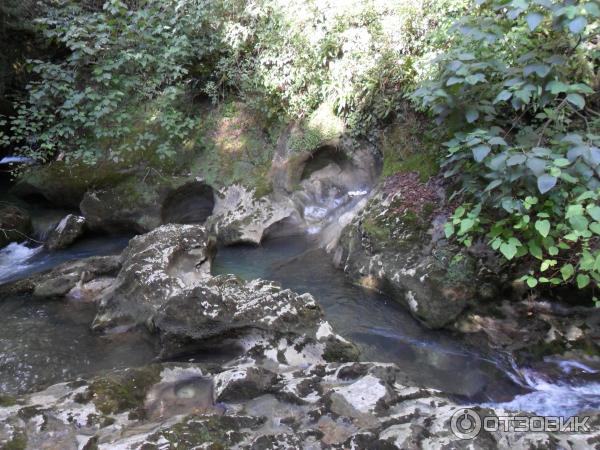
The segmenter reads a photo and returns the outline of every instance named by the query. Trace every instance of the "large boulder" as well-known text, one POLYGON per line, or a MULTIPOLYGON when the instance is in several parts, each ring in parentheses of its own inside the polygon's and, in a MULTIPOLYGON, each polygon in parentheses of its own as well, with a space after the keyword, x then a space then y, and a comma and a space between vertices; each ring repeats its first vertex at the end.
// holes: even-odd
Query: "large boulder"
POLYGON ((292 221, 297 220, 297 213, 293 204, 288 198, 282 197, 267 196, 258 198, 253 190, 248 190, 240 185, 233 185, 224 189, 216 195, 216 200, 213 215, 207 223, 222 245, 229 245, 241 243, 259 244, 268 232, 270 228, 283 221, 292 221))
POLYGON ((45 243, 45 247, 50 250, 56 250, 68 247, 84 233, 86 221, 84 217, 72 214, 69 214, 63 218, 49 234, 45 243))
POLYGON ((442 184, 436 179, 423 184, 415 173, 398 175, 389 179, 380 186, 369 200, 366 206, 344 230, 334 254, 334 261, 360 283, 386 291, 395 299, 407 307, 412 314, 428 326, 434 328, 444 327, 454 322, 468 304, 478 299, 488 299, 496 295, 496 285, 501 282, 497 260, 487 252, 478 252, 478 245, 469 250, 450 243, 444 238, 443 227, 449 210, 442 184))
POLYGON ((93 326, 97 331, 123 325, 132 326, 143 324, 150 324, 153 317, 170 299, 197 285, 202 280, 210 277, 211 262, 214 254, 214 242, 209 236, 205 227, 198 225, 164 225, 146 234, 134 237, 122 254, 122 268, 108 295, 102 299, 99 313, 95 319, 93 326))
POLYGON ((32 223, 29 214, 25 211, 15 206, 6 204, 0 204, 0 247, 3 247, 12 242, 20 242, 30 237, 32 230, 32 223))
POLYGON ((136 170, 132 167, 125 167, 105 160, 93 165, 87 165, 82 163, 59 161, 54 161, 46 165, 33 167, 21 174, 11 192, 20 197, 42 197, 57 206, 72 208, 77 208, 87 190, 93 188, 100 188, 114 185, 131 176, 136 170))
POLYGON ((160 195, 159 190, 155 185, 132 178, 115 186, 98 189, 90 190, 85 193, 79 206, 91 229, 113 232, 126 231, 133 231, 139 233, 144 233, 157 227, 161 224, 160 215, 160 195))
POLYGON ((322 320, 323 312, 312 296, 308 294, 300 295, 264 280, 243 281, 234 276, 225 275, 213 277, 209 273, 214 250, 214 242, 204 226, 196 225, 165 225, 133 239, 123 254, 122 268, 116 280, 100 301, 98 313, 92 325, 96 331, 122 330, 141 325, 160 336, 162 358, 181 355, 205 348, 229 347, 264 355, 269 352, 287 351, 289 346, 295 346, 299 353, 287 352, 291 359, 303 358, 301 348, 312 348, 312 354, 331 360, 356 359, 356 348, 333 334, 322 320))
POLYGON ((115 186, 87 191, 81 201, 80 208, 87 221, 90 228, 109 232, 128 231, 143 233, 150 231, 165 223, 202 223, 211 215, 214 202, 212 188, 201 181, 197 181, 186 177, 178 177, 158 178, 145 178, 133 177, 115 186))

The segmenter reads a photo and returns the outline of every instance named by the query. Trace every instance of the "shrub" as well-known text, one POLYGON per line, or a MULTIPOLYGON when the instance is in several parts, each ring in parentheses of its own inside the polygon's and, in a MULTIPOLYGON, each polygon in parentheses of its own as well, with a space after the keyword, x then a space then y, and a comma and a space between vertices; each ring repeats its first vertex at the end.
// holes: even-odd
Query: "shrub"
POLYGON ((600 192, 600 115, 592 108, 598 105, 598 61, 597 37, 600 30, 600 9, 595 2, 575 1, 570 4, 546 0, 489 0, 476 2, 477 6, 454 26, 450 47, 435 59, 436 73, 415 91, 412 97, 418 105, 431 111, 439 122, 447 125, 452 134, 443 163, 446 176, 458 182, 457 193, 467 202, 456 210, 446 226, 447 237, 454 236, 468 246, 481 235, 508 260, 520 260, 529 264, 530 270, 522 277, 532 289, 540 283, 558 284, 575 282, 582 289, 592 281, 600 287, 600 208, 598 204, 600 192))

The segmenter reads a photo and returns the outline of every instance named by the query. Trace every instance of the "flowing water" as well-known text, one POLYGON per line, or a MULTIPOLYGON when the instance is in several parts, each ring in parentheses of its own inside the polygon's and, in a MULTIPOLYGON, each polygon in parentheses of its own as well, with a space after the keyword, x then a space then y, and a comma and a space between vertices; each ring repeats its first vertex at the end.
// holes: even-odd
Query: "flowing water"
POLYGON ((454 394, 464 401, 541 414, 569 416, 582 411, 600 409, 600 378, 596 370, 568 360, 549 360, 543 369, 520 368, 508 357, 498 354, 490 356, 461 344, 458 339, 446 332, 426 329, 418 324, 409 313, 386 296, 350 283, 343 273, 332 265, 330 256, 316 246, 315 241, 309 236, 297 236, 271 240, 258 247, 248 246, 237 246, 219 249, 213 267, 213 274, 234 273, 245 279, 261 278, 274 280, 286 287, 301 293, 308 292, 314 295, 324 309, 326 317, 336 332, 353 341, 360 347, 363 361, 396 362, 409 379, 416 383, 454 394))
MULTIPOLYGON (((245 279, 261 278, 274 280, 295 291, 312 293, 323 307, 327 319, 337 332, 355 342, 361 348, 363 361, 396 362, 410 381, 455 395, 458 400, 546 414, 569 415, 588 409, 600 409, 600 379, 595 369, 572 361, 545 361, 545 369, 520 368, 503 355, 488 355, 464 345, 449 333, 424 329, 403 309, 385 295, 354 285, 330 261, 330 256, 318 248, 316 237, 305 235, 268 240, 261 246, 236 246, 219 249, 213 267, 213 274, 234 273, 245 279)), ((0 394, 16 394, 36 389, 53 383, 90 375, 114 368, 141 365, 152 361, 156 354, 153 342, 143 333, 102 336, 92 333, 89 327, 95 312, 94 304, 71 301, 38 301, 28 297, 3 299, 0 305, 0 394)), ((37 244, 12 244, 0 250, 0 284, 25 277, 33 273, 53 267, 65 261, 100 254, 116 254, 127 244, 128 236, 114 237, 87 237, 68 249, 50 253, 37 244)), ((196 360, 218 359, 220 355, 197 355, 196 360)))
MULTIPOLYGON (((90 326, 96 311, 95 304, 73 301, 40 301, 27 296, 4 298, 0 303, 0 394, 18 394, 59 382, 87 376, 106 370, 141 365, 152 361, 156 354, 153 342, 144 333, 102 336, 92 333, 90 326)), ((111 237, 106 236, 88 238, 77 243, 67 250, 48 252, 39 244, 12 243, 0 250, 0 283, 10 282, 56 266, 65 261, 96 255, 118 254, 127 244, 129 237, 111 237)))

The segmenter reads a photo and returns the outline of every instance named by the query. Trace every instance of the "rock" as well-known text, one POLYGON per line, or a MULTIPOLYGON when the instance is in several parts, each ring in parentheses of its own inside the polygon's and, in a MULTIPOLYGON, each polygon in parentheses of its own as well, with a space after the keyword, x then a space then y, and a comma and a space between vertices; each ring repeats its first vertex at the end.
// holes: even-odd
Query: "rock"
POLYGON ((243 360, 235 360, 230 366, 207 368, 194 364, 168 363, 106 374, 89 381, 57 384, 41 392, 25 395, 15 405, 0 407, 0 445, 9 448, 23 448, 26 443, 37 448, 95 448, 102 450, 117 448, 234 448, 245 449, 268 448, 298 448, 333 449, 356 448, 399 449, 439 448, 481 449, 548 448, 580 449, 593 447, 600 437, 597 427, 600 417, 597 413, 588 413, 590 430, 582 432, 519 432, 514 430, 482 431, 470 439, 463 439, 451 430, 453 419, 467 408, 480 417, 507 417, 515 414, 502 409, 460 404, 438 391, 403 384, 401 370, 396 365, 376 363, 316 364, 301 368, 280 364, 269 367, 251 367, 243 360), (260 382, 263 376, 271 383, 260 382))
POLYGON ((45 165, 33 167, 21 174, 11 192, 20 197, 26 198, 34 196, 40 197, 57 206, 72 208, 78 207, 86 191, 93 187, 100 188, 114 185, 129 177, 134 170, 130 168, 120 166, 107 161, 92 165, 81 164, 72 162, 55 161, 45 165))
POLYGON ((209 345, 215 346, 214 339, 244 338, 249 330, 255 329, 267 331, 270 335, 301 335, 315 329, 323 314, 318 304, 309 294, 299 295, 289 290, 284 290, 271 282, 256 280, 246 283, 234 276, 221 275, 210 279, 200 285, 165 299, 150 319, 153 329, 160 331, 163 356, 185 354, 197 348, 209 345))
POLYGON ((155 185, 132 178, 113 187, 87 191, 84 196, 79 206, 91 229, 112 232, 133 231, 137 233, 143 233, 151 230, 161 225, 160 212, 160 193, 155 185))
POLYGON ((178 177, 174 176, 166 178, 142 178, 132 177, 114 187, 92 190, 86 192, 80 205, 80 209, 87 220, 90 228, 109 232, 132 231, 139 233, 144 233, 152 230, 165 223, 203 223, 212 212, 213 200, 212 188, 202 182, 191 180, 187 177, 178 177))
POLYGON ((122 268, 114 285, 101 302, 99 312, 94 321, 93 328, 101 330, 123 325, 132 326, 140 324, 150 324, 153 317, 171 299, 198 285, 201 280, 210 276, 210 269, 214 251, 214 242, 209 236, 205 227, 198 225, 164 225, 148 233, 133 238, 122 254, 122 268))
POLYGON ((21 209, 15 206, 2 203, 0 206, 0 247, 3 247, 12 242, 20 242, 27 239, 31 235, 32 229, 31 219, 28 213, 21 209))
POLYGON ((96 284, 100 280, 112 279, 119 271, 121 264, 119 256, 98 256, 63 263, 51 270, 35 274, 27 278, 11 283, 2 286, 2 295, 7 297, 17 295, 31 294, 39 298, 64 296, 75 290, 85 291, 87 286, 96 284))
POLYGON ((269 228, 285 220, 293 221, 297 214, 296 209, 289 199, 283 197, 275 199, 274 195, 256 198, 254 191, 250 191, 240 185, 233 185, 217 193, 213 216, 208 220, 207 224, 222 245, 230 245, 238 243, 244 243, 259 244, 268 232, 269 228))
POLYGON ((506 300, 490 305, 480 304, 467 310, 451 328, 463 334, 464 339, 474 345, 481 347, 482 343, 496 350, 512 353, 516 360, 526 362, 555 357, 574 349, 581 349, 592 356, 600 353, 600 309, 593 307, 569 307, 556 302, 545 301, 541 299, 533 302, 529 300, 517 301, 506 300))
POLYGON ((187 354, 208 348, 238 348, 248 353, 265 358, 280 352, 283 360, 312 361, 356 359, 357 355, 356 347, 335 335, 322 320, 323 312, 311 294, 300 295, 265 280, 244 281, 232 275, 210 276, 210 267, 214 251, 214 242, 204 226, 197 225, 164 225, 146 234, 133 238, 122 256, 122 267, 113 285, 106 290, 99 304, 99 309, 92 326, 96 331, 122 330, 142 324, 160 337, 161 358, 169 358, 187 354))
POLYGON ((84 232, 86 222, 84 217, 71 214, 69 214, 62 219, 50 233, 45 243, 46 248, 50 250, 55 250, 67 247, 80 237, 84 232))
POLYGON ((364 280, 372 286, 387 292, 406 307, 413 315, 429 327, 438 328, 451 325, 469 304, 483 297, 494 297, 496 285, 502 282, 496 258, 484 252, 476 253, 478 246, 468 250, 449 243, 444 237, 443 226, 446 220, 446 203, 443 187, 436 179, 426 183, 420 182, 416 174, 400 174, 380 185, 365 207, 344 230, 334 253, 334 260, 357 281, 364 280))

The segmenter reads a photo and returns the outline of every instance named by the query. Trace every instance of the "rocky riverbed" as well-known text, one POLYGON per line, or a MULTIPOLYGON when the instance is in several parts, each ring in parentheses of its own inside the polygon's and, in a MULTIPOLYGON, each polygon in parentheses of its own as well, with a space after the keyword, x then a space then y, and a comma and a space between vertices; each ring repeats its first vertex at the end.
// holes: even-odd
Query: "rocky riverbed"
POLYGON ((68 210, 41 226, 35 213, 28 217, 28 205, 14 201, 8 217, 19 231, 6 237, 14 242, 0 250, 0 296, 8 322, 0 340, 7 345, 1 356, 0 442, 5 448, 125 448, 588 448, 598 445, 600 397, 598 345, 600 317, 595 309, 558 300, 531 302, 509 269, 480 247, 460 248, 444 238, 441 228, 451 207, 440 179, 423 182, 410 173, 377 182, 377 155, 369 146, 346 148, 350 144, 335 140, 304 154, 293 153, 288 140, 299 130, 290 129, 281 138, 272 163, 272 192, 260 195, 251 187, 240 184, 220 185, 190 175, 160 178, 128 176, 110 188, 22 179, 15 192, 35 201, 67 199, 68 210), (467 407, 489 417, 548 415, 588 417, 589 430, 582 432, 551 432, 483 431, 473 439, 462 439, 451 427, 467 407), (111 237, 107 232, 136 234, 111 237))

